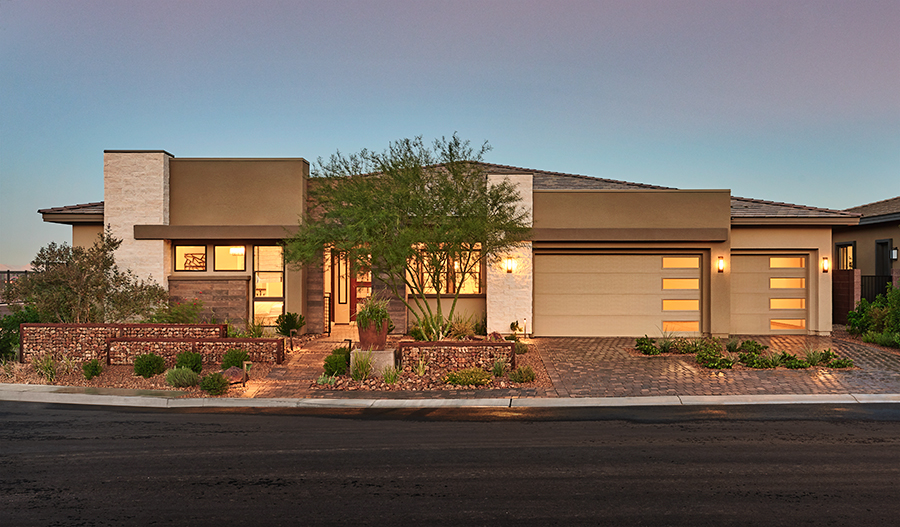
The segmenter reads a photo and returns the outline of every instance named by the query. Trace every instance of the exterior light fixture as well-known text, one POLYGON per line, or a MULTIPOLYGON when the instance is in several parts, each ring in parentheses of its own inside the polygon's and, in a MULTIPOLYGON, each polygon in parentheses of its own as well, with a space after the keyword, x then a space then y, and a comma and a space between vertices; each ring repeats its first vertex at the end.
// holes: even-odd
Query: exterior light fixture
POLYGON ((718 273, 723 273, 725 268, 725 261, 723 256, 719 256, 717 260, 717 267, 718 273))
POLYGON ((898 249, 897 247, 893 247, 890 254, 890 259, 895 261, 898 260, 898 249))
POLYGON ((822 267, 823 273, 827 273, 829 272, 830 264, 828 258, 829 257, 823 257, 822 260, 822 267))
POLYGON ((232 246, 234 247, 230 247, 229 251, 230 255, 235 256, 243 256, 245 253, 245 247, 243 246, 232 246))
POLYGON ((514 258, 508 256, 505 260, 505 268, 507 273, 511 273, 515 270, 516 266, 516 262, 514 258))

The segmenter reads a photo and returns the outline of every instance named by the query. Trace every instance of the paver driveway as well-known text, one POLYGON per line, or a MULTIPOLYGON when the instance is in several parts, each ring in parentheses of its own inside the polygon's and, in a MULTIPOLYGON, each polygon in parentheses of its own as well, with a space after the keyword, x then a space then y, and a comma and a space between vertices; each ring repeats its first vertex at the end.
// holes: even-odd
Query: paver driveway
POLYGON ((528 389, 392 392, 314 390, 309 387, 321 373, 323 358, 341 342, 334 338, 311 342, 300 352, 289 355, 286 364, 273 369, 265 383, 249 396, 283 398, 496 398, 519 397, 612 397, 682 395, 864 394, 900 393, 900 353, 829 337, 785 336, 744 336, 770 346, 771 350, 786 351, 802 356, 806 348, 822 349, 831 348, 841 356, 852 359, 859 368, 850 370, 815 368, 803 370, 752 370, 748 369, 708 370, 695 364, 692 356, 653 357, 637 356, 629 352, 635 342, 633 338, 538 338, 534 340, 553 384, 551 389, 532 388, 528 389))
POLYGON ((676 395, 718 395, 900 393, 900 354, 829 337, 787 336, 768 337, 749 336, 773 350, 786 351, 802 356, 807 346, 818 350, 832 348, 839 356, 853 359, 859 369, 841 370, 824 368, 760 370, 741 369, 729 370, 709 370, 698 366, 690 356, 652 357, 636 356, 627 351, 635 345, 632 338, 541 338, 535 339, 559 397, 602 397, 676 395))

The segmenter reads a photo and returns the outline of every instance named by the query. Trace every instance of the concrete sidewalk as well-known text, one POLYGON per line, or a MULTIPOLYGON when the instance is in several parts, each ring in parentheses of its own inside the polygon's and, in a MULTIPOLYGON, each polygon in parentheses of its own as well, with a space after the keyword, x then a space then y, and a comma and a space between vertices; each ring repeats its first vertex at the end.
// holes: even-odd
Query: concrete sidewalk
POLYGON ((900 403, 900 394, 798 394, 776 395, 667 396, 546 398, 420 399, 380 399, 376 398, 308 399, 192 398, 179 398, 182 392, 141 390, 101 390, 89 388, 37 385, 0 384, 0 400, 21 402, 175 409, 200 408, 381 408, 520 408, 552 408, 654 406, 741 405, 900 403))

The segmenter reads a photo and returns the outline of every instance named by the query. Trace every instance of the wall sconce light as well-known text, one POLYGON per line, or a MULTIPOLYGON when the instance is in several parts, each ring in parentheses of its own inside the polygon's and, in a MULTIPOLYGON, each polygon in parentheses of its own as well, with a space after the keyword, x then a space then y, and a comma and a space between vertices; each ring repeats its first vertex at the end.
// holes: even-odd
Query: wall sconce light
POLYGON ((895 260, 894 261, 898 260, 898 249, 899 248, 895 247, 893 248, 892 249, 890 255, 891 260, 895 260))
POLYGON ((827 273, 829 272, 830 264, 828 258, 829 257, 823 257, 822 260, 822 265, 823 273, 827 273))
POLYGON ((717 267, 718 273, 723 273, 725 268, 725 261, 723 256, 719 256, 717 260, 717 267))
POLYGON ((245 253, 245 247, 243 246, 234 246, 229 248, 229 254, 233 256, 243 256, 245 253))
POLYGON ((508 256, 505 260, 505 268, 507 273, 511 273, 515 270, 516 266, 516 262, 514 258, 508 256))

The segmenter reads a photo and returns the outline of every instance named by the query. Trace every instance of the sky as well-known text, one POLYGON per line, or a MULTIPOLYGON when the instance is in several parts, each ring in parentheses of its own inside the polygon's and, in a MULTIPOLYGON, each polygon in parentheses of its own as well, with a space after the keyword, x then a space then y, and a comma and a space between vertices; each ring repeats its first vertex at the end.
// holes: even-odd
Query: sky
POLYGON ((103 200, 103 150, 165 150, 178 157, 302 157, 312 162, 336 151, 383 150, 390 141, 421 135, 426 141, 456 133, 474 143, 490 142, 487 162, 682 188, 729 189, 737 196, 840 209, 900 195, 900 3, 896 0, 809 1, 781 0, 451 1, 163 1, 0 0, 0 266, 24 267, 49 242, 71 242, 71 227, 43 223, 37 209, 103 200))

